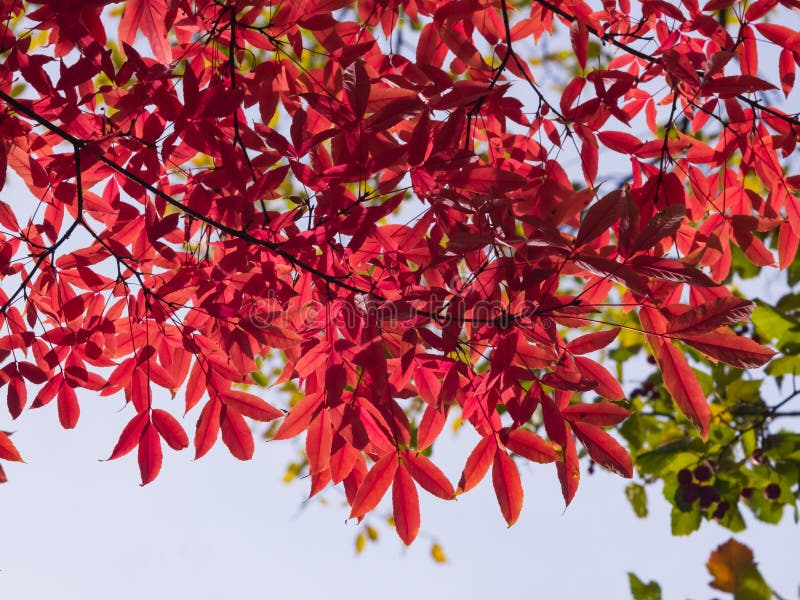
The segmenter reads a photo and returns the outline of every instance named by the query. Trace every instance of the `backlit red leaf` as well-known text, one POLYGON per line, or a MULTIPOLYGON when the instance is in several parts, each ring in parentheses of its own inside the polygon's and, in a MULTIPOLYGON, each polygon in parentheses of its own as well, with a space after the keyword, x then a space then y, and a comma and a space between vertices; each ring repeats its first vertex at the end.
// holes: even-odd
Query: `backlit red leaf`
POLYGON ((628 409, 610 402, 597 402, 592 404, 573 404, 561 409, 561 415, 567 420, 571 422, 578 421, 601 427, 611 427, 623 421, 629 414, 628 409))
POLYGON ((497 446, 493 437, 488 436, 481 439, 472 451, 469 456, 459 482, 457 493, 462 493, 470 490, 481 481, 488 471, 493 461, 497 446))
POLYGON ((670 343, 656 338, 651 344, 657 363, 662 374, 664 384, 683 414, 697 427, 704 439, 708 437, 710 417, 710 411, 706 397, 702 390, 695 374, 682 354, 670 343))
POLYGON ((423 455, 406 449, 402 454, 404 467, 419 485, 424 489, 433 495, 446 500, 452 499, 455 495, 455 491, 451 483, 438 467, 429 459, 423 455))
POLYGON ((710 358, 740 368, 756 368, 764 365, 775 355, 774 351, 748 338, 730 333, 718 332, 709 332, 698 335, 682 335, 681 340, 700 351, 710 358))
POLYGON ((221 418, 220 423, 223 443, 227 446, 233 456, 240 460, 250 460, 254 452, 254 442, 251 430, 240 413, 228 406, 224 406, 221 412, 221 418))
POLYGON ((392 490, 393 514, 396 529, 399 536, 406 545, 410 545, 417 536, 420 525, 419 499, 415 484, 405 468, 398 468, 395 473, 392 490))
POLYGON ((519 474, 516 464, 512 458, 503 451, 498 451, 493 458, 492 479, 494 490, 504 518, 509 526, 513 525, 519 517, 523 501, 523 492, 519 474))
POLYGON ((351 507, 350 518, 356 518, 360 520, 369 512, 376 507, 383 497, 391 484, 398 467, 398 459, 396 454, 390 453, 380 458, 370 469, 358 489, 351 507))
POLYGON ((0 459, 19 462, 23 462, 23 461, 16 447, 10 439, 8 433, 0 431, 0 459))
POLYGON ((174 416, 167 412, 161 409, 153 409, 151 415, 152 422, 159 434, 173 450, 181 450, 189 446, 189 442, 188 436, 184 429, 174 416))
POLYGON ((195 454, 195 459, 198 459, 207 453, 216 442, 219 434, 222 403, 216 399, 211 399, 205 405, 198 419, 194 438, 195 454))
POLYGON ((633 474, 632 464, 629 454, 614 438, 597 426, 578 421, 572 421, 571 426, 575 434, 587 450, 592 459, 603 467, 625 478, 631 478, 633 474))
POLYGON ((141 477, 141 485, 143 486, 153 481, 157 476, 160 471, 162 463, 162 451, 160 438, 156 429, 151 423, 147 423, 139 441, 138 457, 138 461, 141 477))
POLYGON ((557 459, 557 454, 551 445, 539 436, 530 431, 523 429, 512 429, 504 428, 500 433, 501 440, 506 447, 511 451, 531 461, 539 463, 547 463, 552 462, 557 459))

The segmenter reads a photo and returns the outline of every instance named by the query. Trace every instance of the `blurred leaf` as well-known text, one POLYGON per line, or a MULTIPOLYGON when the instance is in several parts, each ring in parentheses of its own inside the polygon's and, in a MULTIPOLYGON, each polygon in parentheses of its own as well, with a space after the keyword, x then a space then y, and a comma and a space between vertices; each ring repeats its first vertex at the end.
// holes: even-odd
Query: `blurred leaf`
POLYGON ((655 581, 651 581, 646 584, 641 580, 632 572, 628 572, 628 574, 630 589, 633 600, 661 600, 662 597, 660 585, 655 581))
POLYGON ((714 578, 709 584, 716 589, 734 594, 734 600, 769 600, 772 596, 772 592, 759 572, 753 559, 753 554, 750 548, 731 538, 712 552, 706 566, 714 578))
POLYGON ((641 485, 633 483, 626 486, 625 491, 626 496, 634 511, 637 517, 642 518, 648 516, 647 495, 645 488, 641 485))
POLYGON ((447 562, 447 558, 443 551, 442 547, 438 543, 434 543, 431 548, 431 555, 435 562, 443 564, 447 562))
POLYGON ((699 506, 695 505, 690 511, 683 512, 677 508, 673 508, 671 514, 671 529, 672 535, 679 536, 689 535, 698 529, 701 523, 701 514, 699 506))

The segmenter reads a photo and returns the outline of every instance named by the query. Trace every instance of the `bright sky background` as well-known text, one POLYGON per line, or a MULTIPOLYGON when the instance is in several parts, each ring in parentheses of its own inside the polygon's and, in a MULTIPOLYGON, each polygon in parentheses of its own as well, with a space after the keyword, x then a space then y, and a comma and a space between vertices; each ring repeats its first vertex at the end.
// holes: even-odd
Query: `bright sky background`
MULTIPOLYGON (((523 467, 525 505, 518 524, 508 530, 499 512, 489 476, 478 488, 450 503, 422 494, 423 534, 409 550, 384 526, 378 543, 356 557, 353 543, 359 527, 347 521, 339 490, 327 490, 328 506, 314 502, 304 505, 308 482, 281 483, 285 466, 295 457, 292 443, 259 443, 253 462, 241 463, 229 455, 221 442, 202 460, 193 462, 190 449, 178 454, 166 449, 164 470, 153 484, 140 488, 135 452, 117 461, 102 463, 129 417, 120 400, 84 395, 81 399, 83 415, 76 431, 64 431, 58 426, 55 405, 24 413, 13 425, 3 415, 0 429, 20 429, 13 439, 24 452, 28 465, 8 465, 9 482, 0 488, 0 512, 3 516, 0 550, 0 595, 17 600, 68 600, 166 598, 218 599, 281 598, 373 599, 514 597, 568 600, 629 598, 626 570, 661 581, 665 599, 714 597, 704 564, 711 550, 732 535, 715 524, 704 524, 700 532, 686 538, 671 537, 666 501, 651 496, 651 517, 637 520, 622 494, 625 481, 599 469, 593 477, 585 475, 573 505, 564 511, 553 465, 523 467), (450 562, 438 565, 428 555, 434 537, 441 542, 450 562)), ((737 539, 753 547, 765 578, 785 597, 793 598, 800 579, 795 560, 800 553, 798 530, 789 514, 780 527, 752 523, 737 539)), ((464 434, 442 442, 440 455, 446 474, 456 481, 472 441, 464 434)), ((174 409, 179 414, 181 401, 177 397, 174 409)))

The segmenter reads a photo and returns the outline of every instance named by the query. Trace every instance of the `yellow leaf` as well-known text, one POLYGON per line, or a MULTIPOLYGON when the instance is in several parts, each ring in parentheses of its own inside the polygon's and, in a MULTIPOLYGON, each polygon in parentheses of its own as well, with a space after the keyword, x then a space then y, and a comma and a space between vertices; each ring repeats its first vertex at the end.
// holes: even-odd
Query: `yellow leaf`
POLYGON ((378 532, 375 528, 370 525, 367 525, 365 529, 367 535, 372 542, 377 541, 377 540, 379 536, 378 532))
POLYGON ((447 558, 443 551, 442 547, 438 543, 434 543, 431 548, 431 555, 435 562, 440 563, 447 563, 447 558))
POLYGON ((366 538, 363 533, 359 533, 356 538, 355 543, 355 547, 357 555, 358 554, 362 553, 365 547, 366 543, 366 538))

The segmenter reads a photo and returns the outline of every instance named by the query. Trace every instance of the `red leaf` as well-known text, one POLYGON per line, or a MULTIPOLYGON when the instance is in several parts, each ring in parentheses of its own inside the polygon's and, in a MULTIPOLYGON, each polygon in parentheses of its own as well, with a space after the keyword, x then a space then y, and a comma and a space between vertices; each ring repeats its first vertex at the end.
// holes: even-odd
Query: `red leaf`
POLYGON ((660 339, 656 339, 650 342, 666 388, 672 396, 681 411, 700 431, 703 439, 707 439, 709 431, 710 413, 708 403, 695 374, 680 351, 671 344, 660 339))
POLYGON ((701 92, 705 95, 719 94, 719 98, 731 98, 736 96, 742 94, 775 89, 775 86, 766 81, 751 75, 735 75, 712 79, 701 85, 701 92))
POLYGON ((635 251, 647 250, 653 247, 662 239, 673 235, 677 232, 686 214, 686 207, 682 204, 671 204, 667 208, 653 216, 648 222, 636 239, 634 245, 635 251))
MULTIPOLYGON (((568 431, 565 440, 565 444, 562 449, 562 456, 556 462, 557 472, 561 486, 563 497, 567 506, 570 504, 578 488, 580 477, 580 471, 577 450, 572 436, 568 431)), ((565 424, 563 429, 567 429, 565 424)))
POLYGON ((201 413, 197 423, 194 439, 195 453, 195 461, 206 454, 216 442, 219 432, 222 403, 216 399, 211 399, 205 405, 201 413))
POLYGON ((591 424, 575 421, 570 423, 577 437, 586 448, 592 459, 603 467, 625 478, 631 478, 633 474, 631 459, 626 450, 611 436, 600 428, 591 424))
POLYGON ((222 394, 222 399, 224 403, 243 415, 258 421, 267 422, 283 416, 283 412, 272 406, 262 399, 255 395, 235 390, 231 390, 222 394))
POLYGON ((774 356, 775 352, 748 338, 730 333, 716 332, 710 332, 699 335, 682 335, 680 339, 712 359, 720 361, 735 367, 748 369, 763 366, 774 356))
POLYGON ((297 436, 308 428, 316 412, 324 400, 322 394, 308 394, 295 405, 291 408, 275 434, 274 439, 278 440, 283 439, 288 439, 297 436))
POLYGON ((516 464, 512 458, 503 451, 495 452, 492 471, 492 480, 496 496, 504 518, 509 526, 515 523, 521 511, 523 499, 523 492, 519 474, 516 464))
POLYGON ((539 436, 527 430, 521 429, 513 429, 505 428, 500 432, 501 440, 506 447, 511 451, 531 461, 539 463, 548 463, 556 460, 557 454, 551 445, 539 436))
POLYGON ((143 486, 153 481, 157 476, 160 471, 162 463, 162 452, 160 438, 156 429, 151 423, 147 423, 139 441, 138 460, 141 477, 141 485, 143 486))
POLYGON ((580 356, 574 358, 576 366, 583 377, 590 379, 597 383, 592 387, 598 394, 610 400, 621 400, 625 398, 624 392, 618 381, 614 378, 608 370, 593 360, 580 356))
POLYGON ((131 451, 138 445, 144 429, 148 422, 148 413, 145 411, 134 416, 124 428, 111 454, 107 460, 112 460, 118 458, 127 454, 131 451))
POLYGON ((605 146, 610 149, 623 154, 634 154, 642 145, 642 141, 637 137, 628 133, 616 131, 600 131, 597 135, 600 142, 605 146))
POLYGON ((667 333, 681 337, 685 334, 697 334, 709 331, 748 319, 755 306, 753 302, 734 297, 717 297, 710 301, 695 307, 669 320, 667 326, 667 333))
POLYGON ((221 430, 223 443, 226 445, 233 456, 240 460, 250 460, 254 452, 254 440, 250 429, 245 420, 239 412, 228 406, 224 406, 221 412, 221 430))
POLYGON ((166 15, 168 11, 167 0, 129 0, 125 6, 124 12, 120 21, 118 34, 120 41, 132 46, 135 41, 137 29, 142 31, 147 39, 156 58, 163 63, 169 63, 172 59, 171 47, 167 33, 166 15))
POLYGON ((393 516, 397 533, 401 539, 406 545, 410 545, 417 536, 420 525, 419 499, 416 487, 408 472, 403 468, 398 468, 395 472, 392 492, 393 508, 393 516))
POLYGON ((576 248, 585 244, 595 239, 608 230, 622 217, 625 206, 621 193, 618 190, 607 195, 591 206, 584 216, 581 223, 580 229, 575 239, 574 244, 576 248))
POLYGON ((75 390, 64 381, 58 391, 57 400, 58 414, 59 420, 63 428, 67 429, 71 429, 75 427, 78 421, 80 414, 80 409, 75 390))
POLYGON ((602 427, 608 427, 613 426, 621 422, 629 415, 629 411, 624 407, 608 402, 598 402, 591 404, 573 404, 561 409, 561 415, 567 420, 571 422, 579 421, 602 427))
POLYGON ((18 462, 24 462, 21 457, 16 447, 10 439, 8 433, 0 431, 0 459, 18 462))
POLYGON ((782 222, 779 231, 778 244, 779 265, 782 270, 788 268, 793 262, 798 250, 798 246, 800 246, 800 237, 796 234, 788 221, 782 222))
POLYGON ((330 416, 326 410, 320 410, 318 415, 311 423, 308 429, 306 437, 306 453, 309 465, 309 474, 313 475, 329 467, 333 436, 330 416))
POLYGON ((482 438, 470 454, 468 458, 460 479, 457 493, 459 494, 470 490, 481 481, 488 471, 493 461, 497 446, 493 437, 489 436, 482 438))
POLYGON ((433 405, 428 405, 420 422, 417 432, 417 449, 421 451, 429 447, 437 438, 443 429, 447 419, 446 412, 433 405))
POLYGON ((618 327, 613 329, 586 334, 578 337, 567 344, 566 349, 573 354, 587 354, 606 347, 616 338, 620 330, 618 327))
POLYGON ((587 60, 588 50, 588 29, 583 21, 576 19, 570 26, 570 37, 572 46, 581 69, 585 69, 587 60))
POLYGON ((344 70, 343 77, 343 87, 351 109, 356 119, 361 119, 366 111, 370 93, 370 86, 369 77, 367 73, 362 60, 358 59, 352 63, 344 70))
POLYGON ((153 409, 151 415, 152 422, 160 435, 173 450, 181 450, 189 446, 189 441, 188 436, 182 426, 172 414, 160 409, 153 409))
POLYGON ((350 518, 356 518, 360 521, 366 514, 376 507, 385 494, 391 484, 398 467, 398 461, 396 453, 390 453, 385 455, 376 462, 369 471, 359 487, 351 507, 350 518))
POLYGON ((15 373, 8 385, 7 400, 7 404, 10 415, 14 419, 18 418, 27 403, 27 388, 23 380, 15 373))
POLYGON ((455 491, 451 483, 438 467, 424 455, 409 450, 405 450, 402 454, 404 467, 408 470, 409 474, 418 482, 421 487, 433 495, 446 500, 454 499, 455 491))

